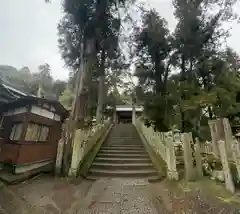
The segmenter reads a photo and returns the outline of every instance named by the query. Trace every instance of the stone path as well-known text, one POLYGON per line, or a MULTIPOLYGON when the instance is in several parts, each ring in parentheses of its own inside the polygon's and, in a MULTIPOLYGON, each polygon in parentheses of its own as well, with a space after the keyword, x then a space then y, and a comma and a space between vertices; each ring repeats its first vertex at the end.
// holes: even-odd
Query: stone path
POLYGON ((173 214, 192 213, 200 214, 205 213, 214 214, 218 213, 225 214, 235 214, 240 213, 240 194, 232 195, 226 192, 222 185, 217 185, 213 182, 209 180, 199 182, 185 183, 183 181, 175 182, 163 181, 159 183, 154 183, 150 184, 147 180, 141 179, 103 179, 95 182, 84 180, 70 180, 55 178, 48 176, 42 176, 14 186, 8 187, 0 184, 0 214, 65 214, 112 214, 139 214, 158 214, 173 214))
POLYGON ((158 213, 152 201, 151 196, 149 190, 149 185, 148 181, 143 179, 139 180, 135 179, 135 180, 112 179, 110 180, 100 180, 94 183, 91 189, 85 199, 81 202, 75 205, 69 213, 75 213, 80 214, 84 213, 89 214, 97 213, 116 214, 139 213, 146 213, 156 214, 158 213))
POLYGON ((83 182, 79 179, 74 181, 63 179, 58 178, 54 178, 50 176, 43 175, 35 179, 32 179, 23 183, 17 185, 11 186, 0 185, 0 214, 16 214, 16 209, 18 214, 26 214, 30 213, 39 214, 51 214, 66 213, 71 207, 73 203, 84 198, 92 184, 92 182, 88 181, 83 182))

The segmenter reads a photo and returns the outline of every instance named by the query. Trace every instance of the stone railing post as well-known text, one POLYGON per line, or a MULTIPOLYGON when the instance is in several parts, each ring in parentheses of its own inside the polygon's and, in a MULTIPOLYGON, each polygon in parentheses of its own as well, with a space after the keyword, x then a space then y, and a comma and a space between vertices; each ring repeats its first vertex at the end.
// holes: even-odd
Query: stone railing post
POLYGON ((219 152, 217 144, 217 142, 219 139, 219 133, 218 133, 219 131, 217 125, 217 120, 212 120, 208 122, 210 129, 212 142, 212 146, 214 155, 218 157, 219 156, 219 152))
POLYGON ((56 175, 60 175, 61 174, 62 164, 63 155, 64 147, 64 140, 62 137, 58 142, 57 154, 56 159, 55 169, 55 173, 56 175))
POLYGON ((228 157, 228 158, 232 158, 232 150, 234 145, 233 144, 233 136, 229 120, 228 118, 223 118, 222 121, 224 131, 225 143, 227 153, 228 157))
POLYGON ((219 119, 211 121, 209 121, 209 125, 211 133, 212 141, 213 151, 216 156, 219 156, 218 143, 219 140, 221 140, 225 141, 225 144, 228 157, 231 158, 232 152, 231 154, 233 140, 231 127, 228 119, 226 118, 222 118, 224 119, 219 119))
POLYGON ((193 144, 192 133, 183 133, 181 137, 182 137, 183 146, 184 154, 184 162, 185 174, 185 178, 187 181, 191 181, 195 180, 195 171, 193 163, 193 155, 192 157, 193 151, 191 145, 192 142, 193 144))
POLYGON ((197 176, 199 177, 203 177, 202 161, 201 151, 199 139, 197 138, 196 137, 195 152, 196 165, 197 171, 197 176))
POLYGON ((107 130, 108 129, 110 125, 110 121, 105 121, 104 124, 99 124, 95 126, 90 129, 84 130, 79 129, 75 131, 75 134, 73 142, 73 150, 72 155, 71 166, 69 172, 69 176, 76 176, 80 165, 88 153, 93 147, 97 142, 100 137, 101 137, 103 133, 102 132, 107 130))
POLYGON ((69 172, 69 176, 76 176, 77 174, 78 166, 79 162, 83 155, 82 153, 81 146, 83 142, 84 141, 86 136, 85 137, 85 132, 79 129, 75 131, 75 135, 73 145, 73 150, 72 155, 71 166, 69 172))
POLYGON ((175 152, 174 143, 171 138, 169 138, 169 137, 165 139, 166 143, 166 161, 168 169, 167 175, 169 180, 177 180, 179 179, 179 175, 177 171, 176 162, 176 157, 175 152))
POLYGON ((219 142, 218 140, 218 145, 220 156, 221 161, 223 169, 223 171, 225 179, 225 186, 227 190, 233 193, 235 192, 235 187, 233 181, 232 176, 229 165, 228 161, 227 152, 225 144, 225 142, 221 140, 219 142))
POLYGON ((237 172, 239 181, 240 181, 240 153, 239 142, 236 140, 234 140, 233 143, 233 150, 232 154, 234 161, 236 165, 237 172))

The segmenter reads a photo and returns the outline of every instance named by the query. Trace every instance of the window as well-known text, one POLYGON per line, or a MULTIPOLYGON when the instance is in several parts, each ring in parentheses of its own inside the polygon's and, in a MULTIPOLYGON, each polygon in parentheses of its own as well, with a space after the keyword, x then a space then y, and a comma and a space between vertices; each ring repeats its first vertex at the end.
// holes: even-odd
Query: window
POLYGON ((13 124, 11 132, 10 137, 9 136, 10 140, 11 140, 15 141, 20 140, 21 135, 22 131, 23 124, 21 123, 16 123, 14 124, 13 124))
POLYGON ((29 123, 28 126, 25 139, 27 141, 34 141, 39 142, 37 141, 43 142, 47 141, 49 131, 49 127, 44 125, 32 123, 29 123))

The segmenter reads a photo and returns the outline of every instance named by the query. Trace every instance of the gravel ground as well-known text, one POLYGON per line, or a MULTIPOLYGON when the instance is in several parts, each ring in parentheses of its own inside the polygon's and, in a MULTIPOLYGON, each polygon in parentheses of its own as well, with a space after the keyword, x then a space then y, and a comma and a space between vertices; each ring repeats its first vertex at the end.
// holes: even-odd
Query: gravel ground
POLYGON ((191 183, 177 182, 179 183, 169 182, 164 182, 156 184, 152 184, 151 191, 155 200, 155 205, 158 210, 158 213, 163 213, 161 211, 163 205, 168 211, 164 213, 173 213, 180 214, 184 213, 199 214, 205 213, 214 214, 235 214, 240 213, 240 198, 237 194, 234 196, 229 193, 225 191, 223 186, 207 180, 203 180, 203 181, 191 183))
POLYGON ((95 182, 77 179, 78 180, 70 180, 55 178, 44 175, 39 177, 17 185, 8 187, 0 183, 0 214, 40 214, 44 213, 49 214, 58 214, 62 213, 73 214, 92 214, 97 213, 112 214, 126 214, 130 213, 135 214, 139 213, 142 214, 146 213, 157 214, 181 214, 185 213, 192 214, 198 213, 223 214, 233 214, 240 213, 240 194, 232 195, 224 190, 224 187, 209 180, 203 180, 199 182, 188 183, 163 181, 159 183, 153 183, 149 184, 145 179, 108 179, 100 180, 95 182))
POLYGON ((80 203, 78 203, 70 213, 85 214, 92 214, 97 213, 112 214, 145 213, 158 214, 157 210, 153 203, 151 195, 149 191, 149 184, 146 180, 132 179, 114 179, 110 180, 100 180, 94 183, 86 198, 80 203))
POLYGON ((79 179, 75 180, 69 180, 57 178, 51 177, 53 176, 43 175, 39 177, 16 185, 6 187, 8 186, 3 185, 0 188, 0 214, 25 214, 32 213, 37 214, 44 213, 49 214, 62 213, 66 213, 71 207, 73 203, 84 198, 92 184, 92 181, 83 181, 79 179))

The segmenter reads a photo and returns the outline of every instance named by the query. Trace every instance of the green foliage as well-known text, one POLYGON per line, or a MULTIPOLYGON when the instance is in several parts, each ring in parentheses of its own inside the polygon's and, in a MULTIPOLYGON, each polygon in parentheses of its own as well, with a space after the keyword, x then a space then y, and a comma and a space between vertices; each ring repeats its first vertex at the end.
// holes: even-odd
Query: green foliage
POLYGON ((97 108, 97 121, 100 121, 101 114, 106 103, 106 98, 109 91, 112 91, 122 83, 121 79, 122 71, 126 70, 128 66, 124 63, 125 59, 119 47, 119 40, 121 32, 121 18, 118 12, 122 9, 126 9, 132 2, 132 0, 103 0, 99 1, 87 0, 65 0, 63 6, 65 14, 58 26, 59 34, 59 45, 62 56, 65 61, 66 65, 73 69, 73 71, 70 75, 70 84, 75 88, 77 72, 82 59, 82 55, 86 59, 88 68, 86 78, 88 81, 86 88, 87 88, 89 100, 88 107, 90 114, 97 108), (80 52, 82 43, 84 48, 84 53, 80 52), (100 84, 97 89, 95 83, 100 84), (91 89, 94 84, 95 90, 91 89), (89 46, 91 46, 91 51, 89 51, 89 46), (103 81, 105 82, 103 87, 103 81))
POLYGON ((166 20, 164 20, 155 10, 142 11, 142 24, 138 29, 136 26, 134 33, 135 50, 136 58, 136 66, 135 75, 138 77, 139 85, 136 89, 137 102, 145 103, 145 111, 151 121, 155 124, 156 128, 162 131, 165 131, 169 129, 172 116, 168 117, 170 113, 171 105, 172 101, 167 93, 167 84, 170 68, 170 62, 172 59, 172 48, 171 44, 172 38, 169 31, 166 20))
POLYGON ((68 86, 62 93, 60 97, 59 96, 59 100, 63 106, 67 109, 71 109, 73 100, 73 92, 68 86))
POLYGON ((168 29, 166 20, 160 17, 158 13, 154 9, 149 11, 143 11, 142 17, 143 23, 140 28, 136 28, 134 34, 136 46, 136 50, 135 50, 137 58, 136 69, 135 74, 139 79, 140 85, 144 84, 146 90, 152 90, 158 93, 164 94, 169 70, 168 63, 169 54, 171 50, 169 30, 168 29))
POLYGON ((65 15, 60 22, 58 27, 59 31, 59 46, 63 57, 67 65, 75 69, 79 68, 80 58, 80 45, 82 41, 85 45, 85 52, 86 50, 86 43, 91 39, 93 39, 95 52, 93 54, 97 57, 98 61, 101 61, 101 56, 99 59, 99 54, 104 50, 108 57, 116 59, 118 54, 118 42, 120 31, 121 19, 117 14, 122 7, 131 2, 131 0, 123 0, 119 1, 113 0, 104 0, 100 2, 91 0, 65 0, 63 6, 64 4, 64 9, 65 15))
POLYGON ((16 69, 10 66, 0 66, 0 77, 4 83, 17 89, 28 94, 37 95, 37 93, 39 86, 41 86, 43 91, 43 96, 47 98, 54 99, 58 99, 59 96, 65 88, 66 86, 66 82, 57 80, 55 82, 53 79, 50 72, 50 67, 48 64, 44 64, 39 66, 39 72, 37 73, 31 73, 28 67, 24 67, 19 70, 16 69))
POLYGON ((236 118, 232 115, 238 115, 239 110, 239 104, 235 101, 240 89, 239 73, 240 71, 240 59, 234 50, 227 48, 225 51, 219 43, 230 34, 222 28, 223 24, 228 21, 234 20, 236 17, 232 9, 237 0, 211 1, 200 0, 198 1, 174 0, 173 5, 175 9, 175 16, 178 22, 174 33, 171 35, 166 22, 156 11, 152 10, 148 11, 142 10, 142 25, 135 29, 133 36, 136 47, 135 46, 136 69, 135 74, 138 78, 139 84, 136 90, 137 99, 145 104, 145 112, 149 119, 155 124, 157 129, 162 130, 167 130, 174 126, 184 131, 193 131, 194 135, 199 137, 200 133, 206 133, 203 127, 207 127, 207 120, 216 117, 227 117, 236 118), (171 74, 174 68, 175 74, 171 74))
POLYGON ((66 83, 65 81, 57 80, 53 83, 53 84, 52 88, 55 94, 57 100, 59 100, 60 95, 62 94, 65 89, 67 84, 66 83))

